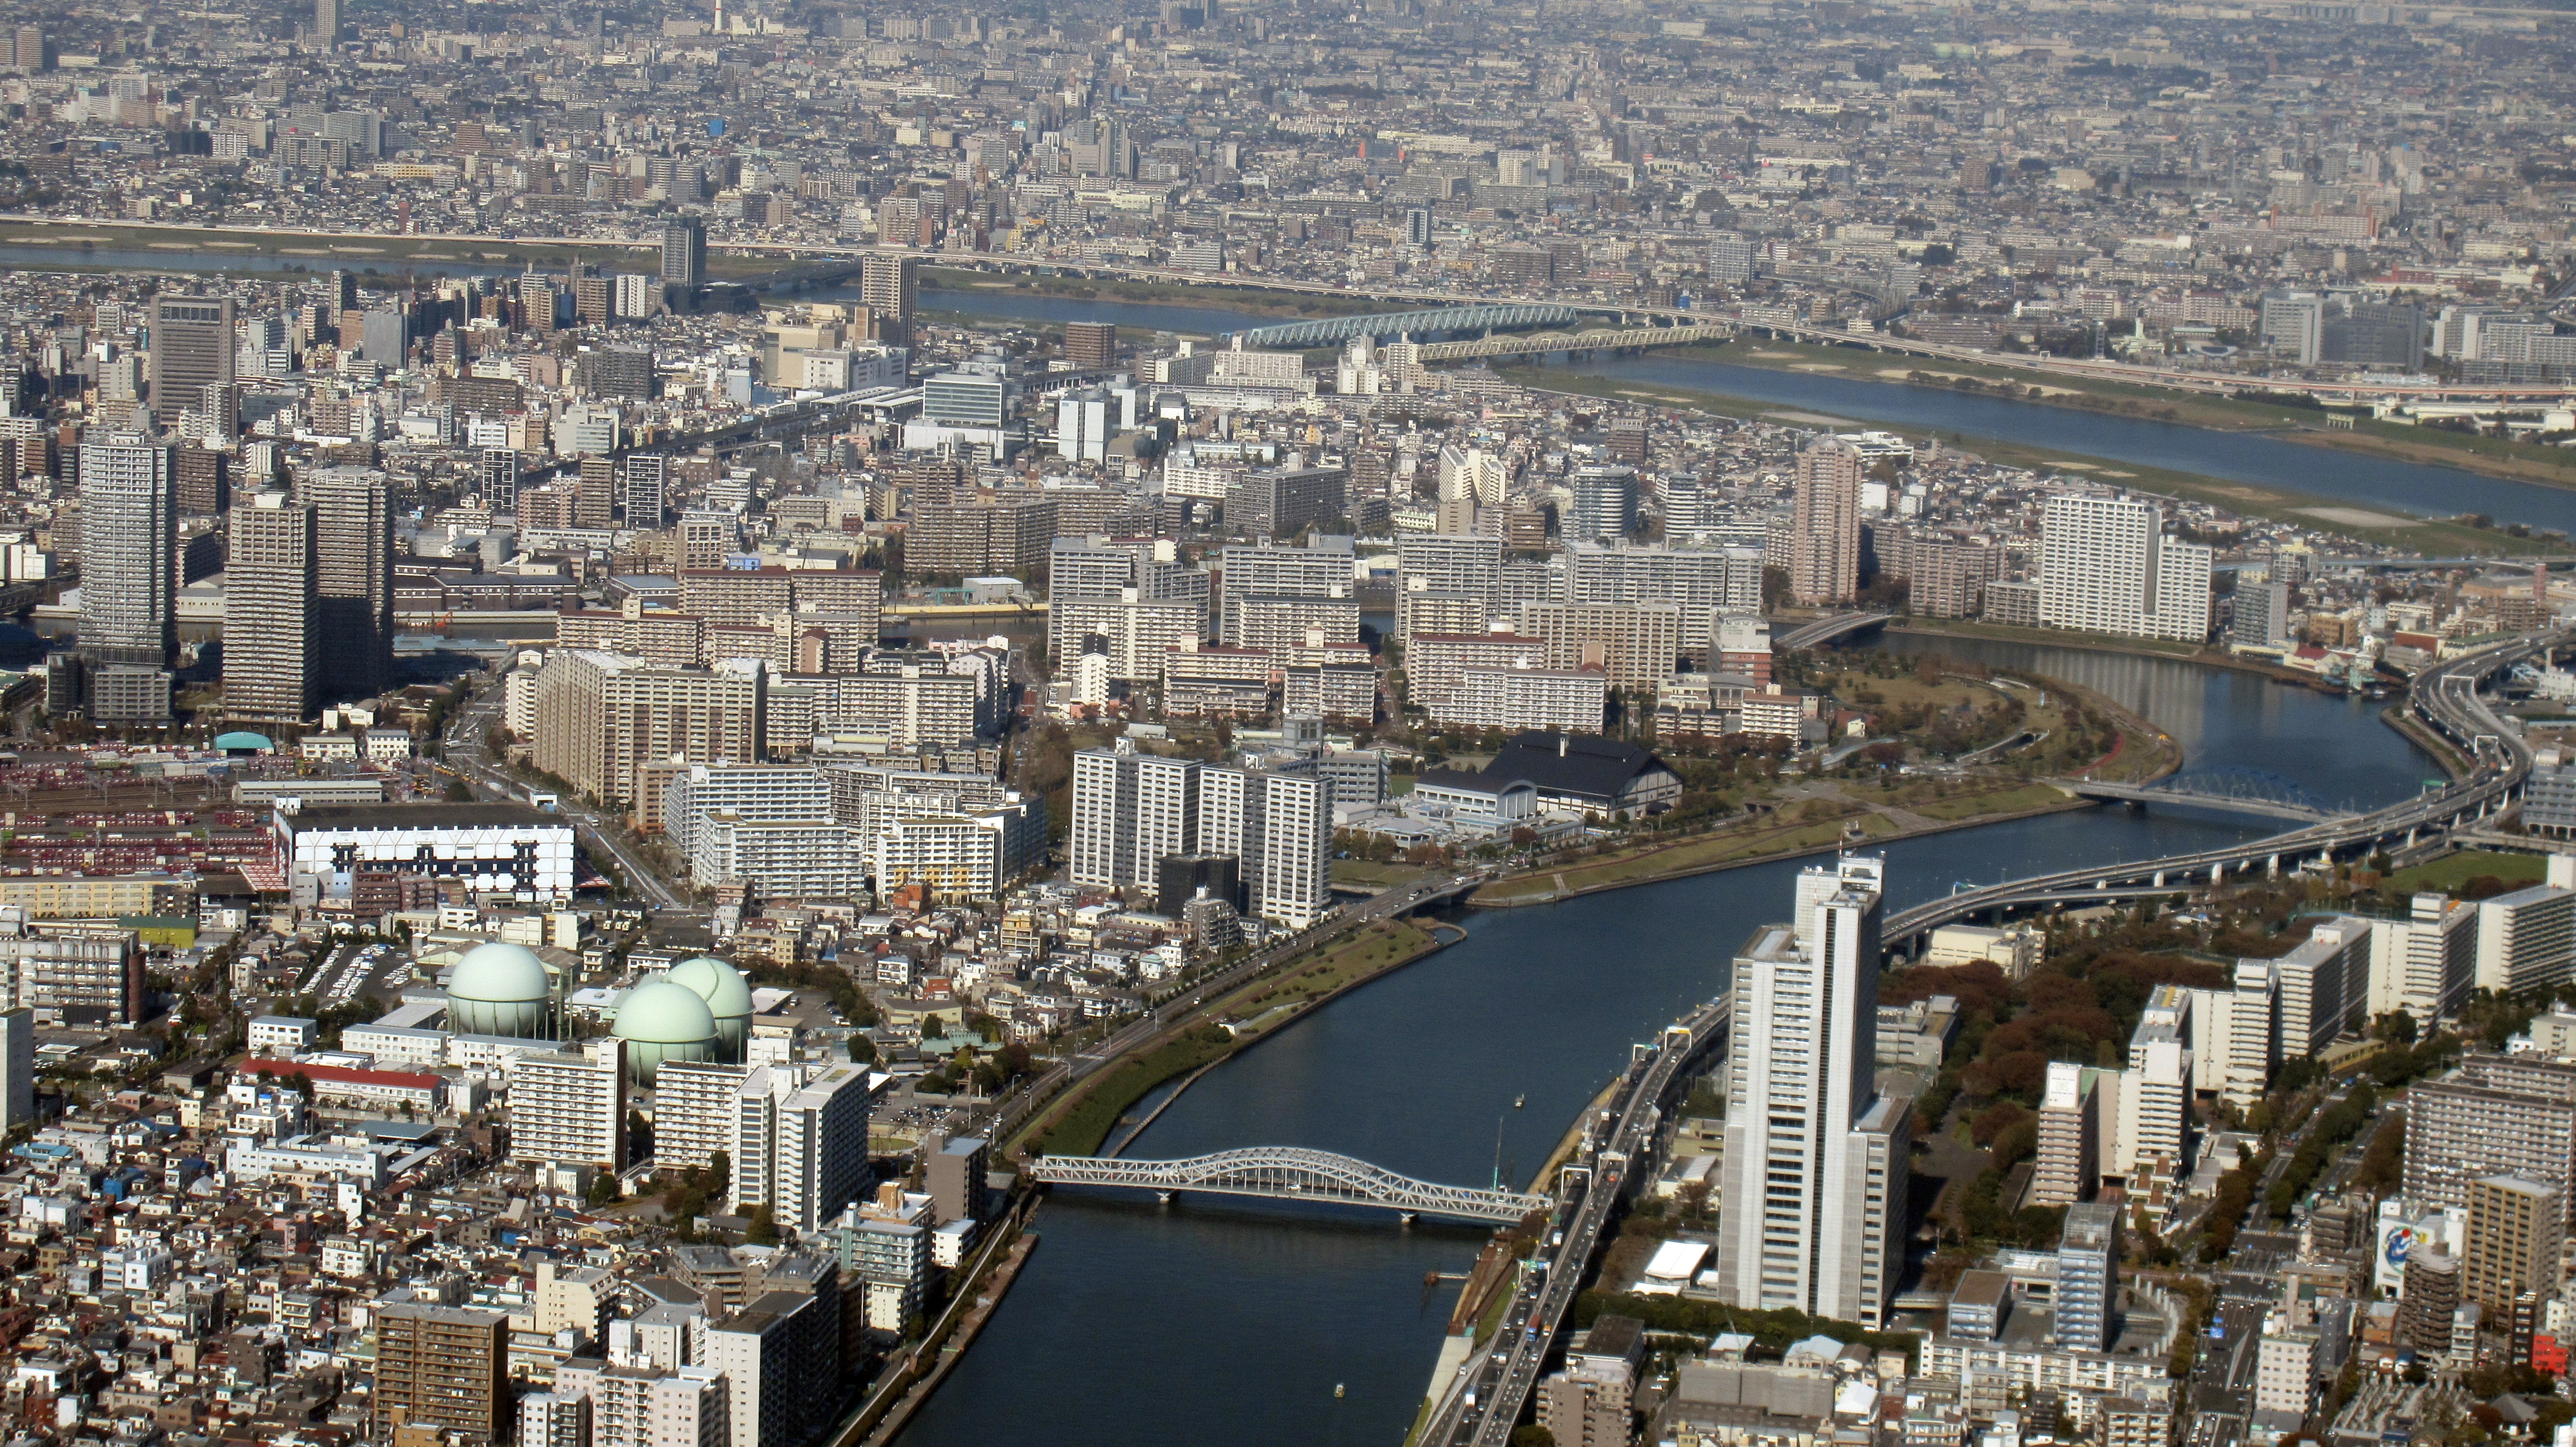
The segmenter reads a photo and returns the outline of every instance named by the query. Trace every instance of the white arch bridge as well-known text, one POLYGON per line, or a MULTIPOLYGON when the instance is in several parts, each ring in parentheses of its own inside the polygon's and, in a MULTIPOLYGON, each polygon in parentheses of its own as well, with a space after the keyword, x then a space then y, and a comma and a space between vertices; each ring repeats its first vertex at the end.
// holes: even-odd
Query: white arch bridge
POLYGON ((1303 1147, 1251 1147, 1185 1159, 1144 1161, 1089 1157, 1043 1157, 1028 1169, 1037 1180, 1051 1184, 1125 1187, 1153 1190, 1166 1199, 1180 1191, 1319 1201, 1391 1209, 1407 1215, 1426 1214, 1512 1224, 1553 1204, 1546 1196, 1419 1182, 1349 1156, 1303 1147))

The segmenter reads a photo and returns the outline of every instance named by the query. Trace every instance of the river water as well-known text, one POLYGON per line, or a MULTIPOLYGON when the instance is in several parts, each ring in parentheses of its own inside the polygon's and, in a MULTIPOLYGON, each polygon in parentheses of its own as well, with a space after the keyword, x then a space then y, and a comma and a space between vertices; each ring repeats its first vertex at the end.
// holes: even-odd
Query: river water
MULTIPOLYGON (((1425 1293, 1426 1271, 1462 1271, 1477 1255, 1481 1230, 1415 1225, 1360 1211, 1186 1197, 1168 1209, 1145 1197, 1059 1189, 1035 1219, 1044 1241, 974 1348, 903 1436, 904 1447, 978 1447, 990 1441, 1047 1441, 1073 1447, 1225 1441, 1259 1447, 1400 1441, 1424 1391, 1457 1287, 1425 1293)), ((1302 1144, 1342 1151, 1419 1178, 1465 1184, 1526 1180, 1579 1110, 1655 1028, 1725 986, 1731 952, 1758 925, 1785 916, 1797 862, 1787 861, 1526 909, 1466 913, 1464 942, 1334 1002, 1207 1074, 1130 1147, 1129 1156, 1160 1159, 1253 1144, 1302 1144)), ((2077 681, 2122 701, 2184 742, 2193 763, 2271 768, 2331 800, 2379 805, 2407 794, 2438 769, 2361 702, 2177 661, 2005 644, 1896 637, 1882 646, 1909 652, 1931 648, 2077 681)), ((2052 815, 1888 845, 1891 911, 1970 882, 2255 838, 2276 826, 2218 814, 2105 811, 2052 815)))
MULTIPOLYGON (((2223 432, 1870 379, 1857 373, 1907 364, 1904 358, 1856 352, 1851 375, 1777 370, 1671 356, 1584 363, 1571 371, 1633 382, 1714 392, 1772 404, 1783 410, 1868 421, 1948 437, 1987 438, 2297 492, 2327 504, 2355 505, 2407 515, 2444 517, 2467 513, 2576 533, 2576 490, 2505 480, 2456 469, 2349 454, 2255 433, 2223 432)), ((1096 302, 995 289, 923 292, 923 307, 992 319, 1056 325, 1069 320, 1107 320, 1127 329, 1211 335, 1283 321, 1214 308, 1096 302)))

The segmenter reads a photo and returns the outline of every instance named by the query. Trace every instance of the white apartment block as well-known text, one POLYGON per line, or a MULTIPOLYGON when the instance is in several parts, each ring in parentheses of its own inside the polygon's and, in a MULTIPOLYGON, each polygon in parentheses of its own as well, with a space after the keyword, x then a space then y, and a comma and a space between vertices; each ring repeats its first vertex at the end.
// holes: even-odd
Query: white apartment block
POLYGON ((1048 616, 1048 655, 1058 666, 1078 653, 1087 634, 1104 638, 1112 678, 1137 684, 1159 681, 1166 654, 1185 639, 1204 637, 1207 622, 1205 601, 1194 599, 1150 600, 1139 598, 1131 587, 1116 599, 1051 600, 1048 616))
POLYGON ((778 1226, 802 1235, 814 1233, 864 1195, 868 1182, 869 1097, 866 1067, 852 1064, 829 1067, 813 1074, 777 1104, 769 1167, 770 1201, 778 1226))
POLYGON ((1114 750, 1082 752, 1075 759, 1068 847, 1072 882, 1099 888, 1153 889, 1157 882, 1157 865, 1165 856, 1195 853, 1231 854, 1239 858, 1252 912, 1301 929, 1328 911, 1327 858, 1332 818, 1332 785, 1317 775, 1219 767, 1143 754, 1122 738, 1114 750))
POLYGON ((655 1082, 653 1124, 654 1158, 657 1166, 678 1169, 709 1166, 716 1152, 732 1153, 735 1102, 753 1067, 746 1064, 666 1060, 658 1069, 655 1082))
POLYGON ((1398 534, 1398 589, 1403 592, 1421 591, 1484 600, 1489 609, 1500 595, 1504 552, 1501 537, 1406 532, 1398 534))
POLYGON ((1546 659, 1546 642, 1507 629, 1452 633, 1417 633, 1407 642, 1403 662, 1406 699, 1411 707, 1433 710, 1445 705, 1457 687, 1460 673, 1468 667, 1503 668, 1544 666, 1546 659))
POLYGON ((698 824, 705 818, 728 814, 738 818, 783 822, 828 823, 834 818, 832 789, 820 770, 810 766, 737 763, 692 766, 675 775, 665 789, 664 828, 680 855, 687 858, 696 846, 698 824))
POLYGON ((1513 668, 1470 668, 1462 668, 1447 701, 1432 710, 1433 722, 1499 729, 1507 733, 1536 730, 1599 734, 1605 727, 1609 680, 1599 669, 1513 668))
MULTIPOLYGON (((2576 974, 2576 890, 2547 882, 2478 902, 2475 986, 2503 994, 2554 988, 2576 974)), ((2553 866, 2566 856, 2552 856, 2553 866)))
POLYGON ((2046 626, 2125 636, 2205 642, 2210 628, 2211 549, 2165 537, 2161 510, 2152 504, 2108 497, 2061 495, 2048 498, 2043 510, 2039 586, 2039 621, 2046 626))
POLYGON ((1726 611, 1761 611, 1763 552, 1750 548, 1676 548, 1664 546, 1634 546, 1579 540, 1564 543, 1566 601, 1580 603, 1667 602, 1681 606, 1683 634, 1696 646, 1708 639, 1715 615, 1726 611))
POLYGON ((824 732, 882 735, 891 749, 907 750, 921 744, 951 744, 971 741, 979 734, 979 685, 976 678, 964 674, 932 671, 916 664, 904 664, 898 673, 839 674, 817 681, 816 724, 824 732))
POLYGON ((1553 669, 1600 668, 1611 687, 1651 692, 1662 687, 1676 670, 1684 639, 1684 611, 1679 604, 1660 602, 1612 603, 1530 603, 1521 608, 1517 632, 1544 643, 1544 666, 1553 669))
POLYGON ((2278 986, 2278 1034, 2282 1058, 2320 1056, 2339 1036, 2356 1032, 2365 1024, 2373 931, 2371 920, 2339 916, 2315 926, 2308 939, 2270 963, 2278 986))
POLYGON ((612 1036, 586 1042, 578 1050, 521 1056, 510 1074, 509 1117, 512 1161, 524 1164, 592 1165, 622 1171, 627 1162, 625 1041, 612 1036))
POLYGON ((2374 1017, 2403 1009, 2422 1025, 2458 1014, 2477 982, 2479 909, 2434 893, 2420 893, 2413 897, 2409 918, 2374 922, 2370 966, 2369 1013, 2374 1017))
POLYGON ((704 816, 694 828, 695 843, 689 857, 693 882, 703 885, 738 882, 748 884, 762 896, 775 899, 847 899, 864 891, 869 868, 867 842, 858 830, 826 821, 742 819, 704 816))

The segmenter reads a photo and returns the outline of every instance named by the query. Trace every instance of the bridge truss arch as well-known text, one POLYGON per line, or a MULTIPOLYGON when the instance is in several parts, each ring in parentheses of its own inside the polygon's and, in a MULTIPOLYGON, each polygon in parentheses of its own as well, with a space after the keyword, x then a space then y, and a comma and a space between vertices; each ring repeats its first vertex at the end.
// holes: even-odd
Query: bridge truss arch
POLYGON ((2174 796, 2177 802, 2200 800, 2272 805, 2309 811, 2322 819, 2336 818, 2342 811, 2295 780, 2266 769, 2240 765, 2226 765, 2181 771, 2143 786, 2142 793, 2174 796))
POLYGON ((1218 338, 1221 344, 1239 337, 1246 348, 1300 349, 1336 345, 1364 335, 1383 341, 1406 335, 1418 338, 1444 332, 1571 325, 1579 320, 1581 314, 1571 306, 1552 304, 1516 304, 1494 303, 1402 312, 1346 316, 1257 327, 1218 338))
POLYGON ((1154 1190, 1164 1194, 1185 1191, 1331 1202, 1510 1224, 1551 1206, 1549 1198, 1507 1191, 1442 1185, 1415 1180, 1354 1158, 1312 1148, 1272 1146, 1236 1149, 1192 1158, 1152 1161, 1088 1157, 1044 1157, 1030 1168, 1036 1179, 1052 1184, 1106 1186, 1154 1190))

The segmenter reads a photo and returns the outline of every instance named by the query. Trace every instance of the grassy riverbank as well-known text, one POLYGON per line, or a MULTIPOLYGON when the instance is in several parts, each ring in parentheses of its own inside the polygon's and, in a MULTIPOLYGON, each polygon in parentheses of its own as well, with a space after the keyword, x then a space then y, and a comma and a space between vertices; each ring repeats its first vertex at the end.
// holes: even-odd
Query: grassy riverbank
MULTIPOLYGON (((1884 428, 1919 441, 1932 437, 2003 465, 2082 474, 2157 493, 2201 501, 2241 514, 2281 521, 2431 556, 2518 555, 2557 550, 2564 546, 2449 522, 2406 517, 2293 491, 2127 462, 2110 462, 2069 451, 2032 446, 1945 429, 1933 430, 1871 417, 1851 408, 1825 415, 1717 392, 1632 381, 1558 369, 1515 367, 1498 369, 1507 380, 1530 389, 1687 408, 1721 416, 1826 425, 1847 424, 1884 428)), ((1707 360, 1741 360, 1738 356, 1706 351, 1707 360)))
MULTIPOLYGON (((2014 768, 1958 777, 1940 775, 1785 778, 1749 803, 1764 807, 1679 839, 1648 837, 1588 857, 1545 863, 1482 886, 1470 901, 1481 908, 1548 904, 1572 897, 1833 850, 1847 843, 1875 844, 2090 806, 2032 775, 2084 774, 2133 782, 2160 777, 2182 766, 2182 748, 2161 729, 2096 692, 2036 674, 2012 694, 2021 711, 2006 727, 2036 738, 2014 757, 2014 768), (2077 715, 2108 722, 2117 731, 2107 752, 2096 742, 2068 752, 2088 728, 2077 715)), ((2002 688, 1967 678, 1871 675, 1826 680, 1838 698, 1881 713, 1950 715, 1981 691, 2002 694, 2002 688)))
MULTIPOLYGON (((2270 432, 2300 443, 2437 466, 2448 466, 2514 480, 2576 488, 2576 450, 2359 418, 2352 430, 2327 429, 2318 409, 2266 401, 2210 396, 2146 384, 2048 373, 2001 365, 1866 352, 1851 348, 1749 339, 1729 346, 1689 349, 1683 354, 1748 366, 1930 386, 2092 412, 2174 422, 2213 430, 2270 432)), ((2245 390, 2261 391, 2260 379, 2246 379, 2245 390)))
POLYGON ((1449 943, 1433 927, 1402 919, 1376 922, 1302 963, 1250 983, 1214 1001, 1146 1049, 1134 1052, 1096 1075, 1033 1120, 1005 1149, 1006 1159, 1024 1145, 1035 1145, 1048 1155, 1094 1155, 1128 1110, 1157 1087, 1249 1047, 1319 1005, 1379 976, 1419 960, 1449 943))

